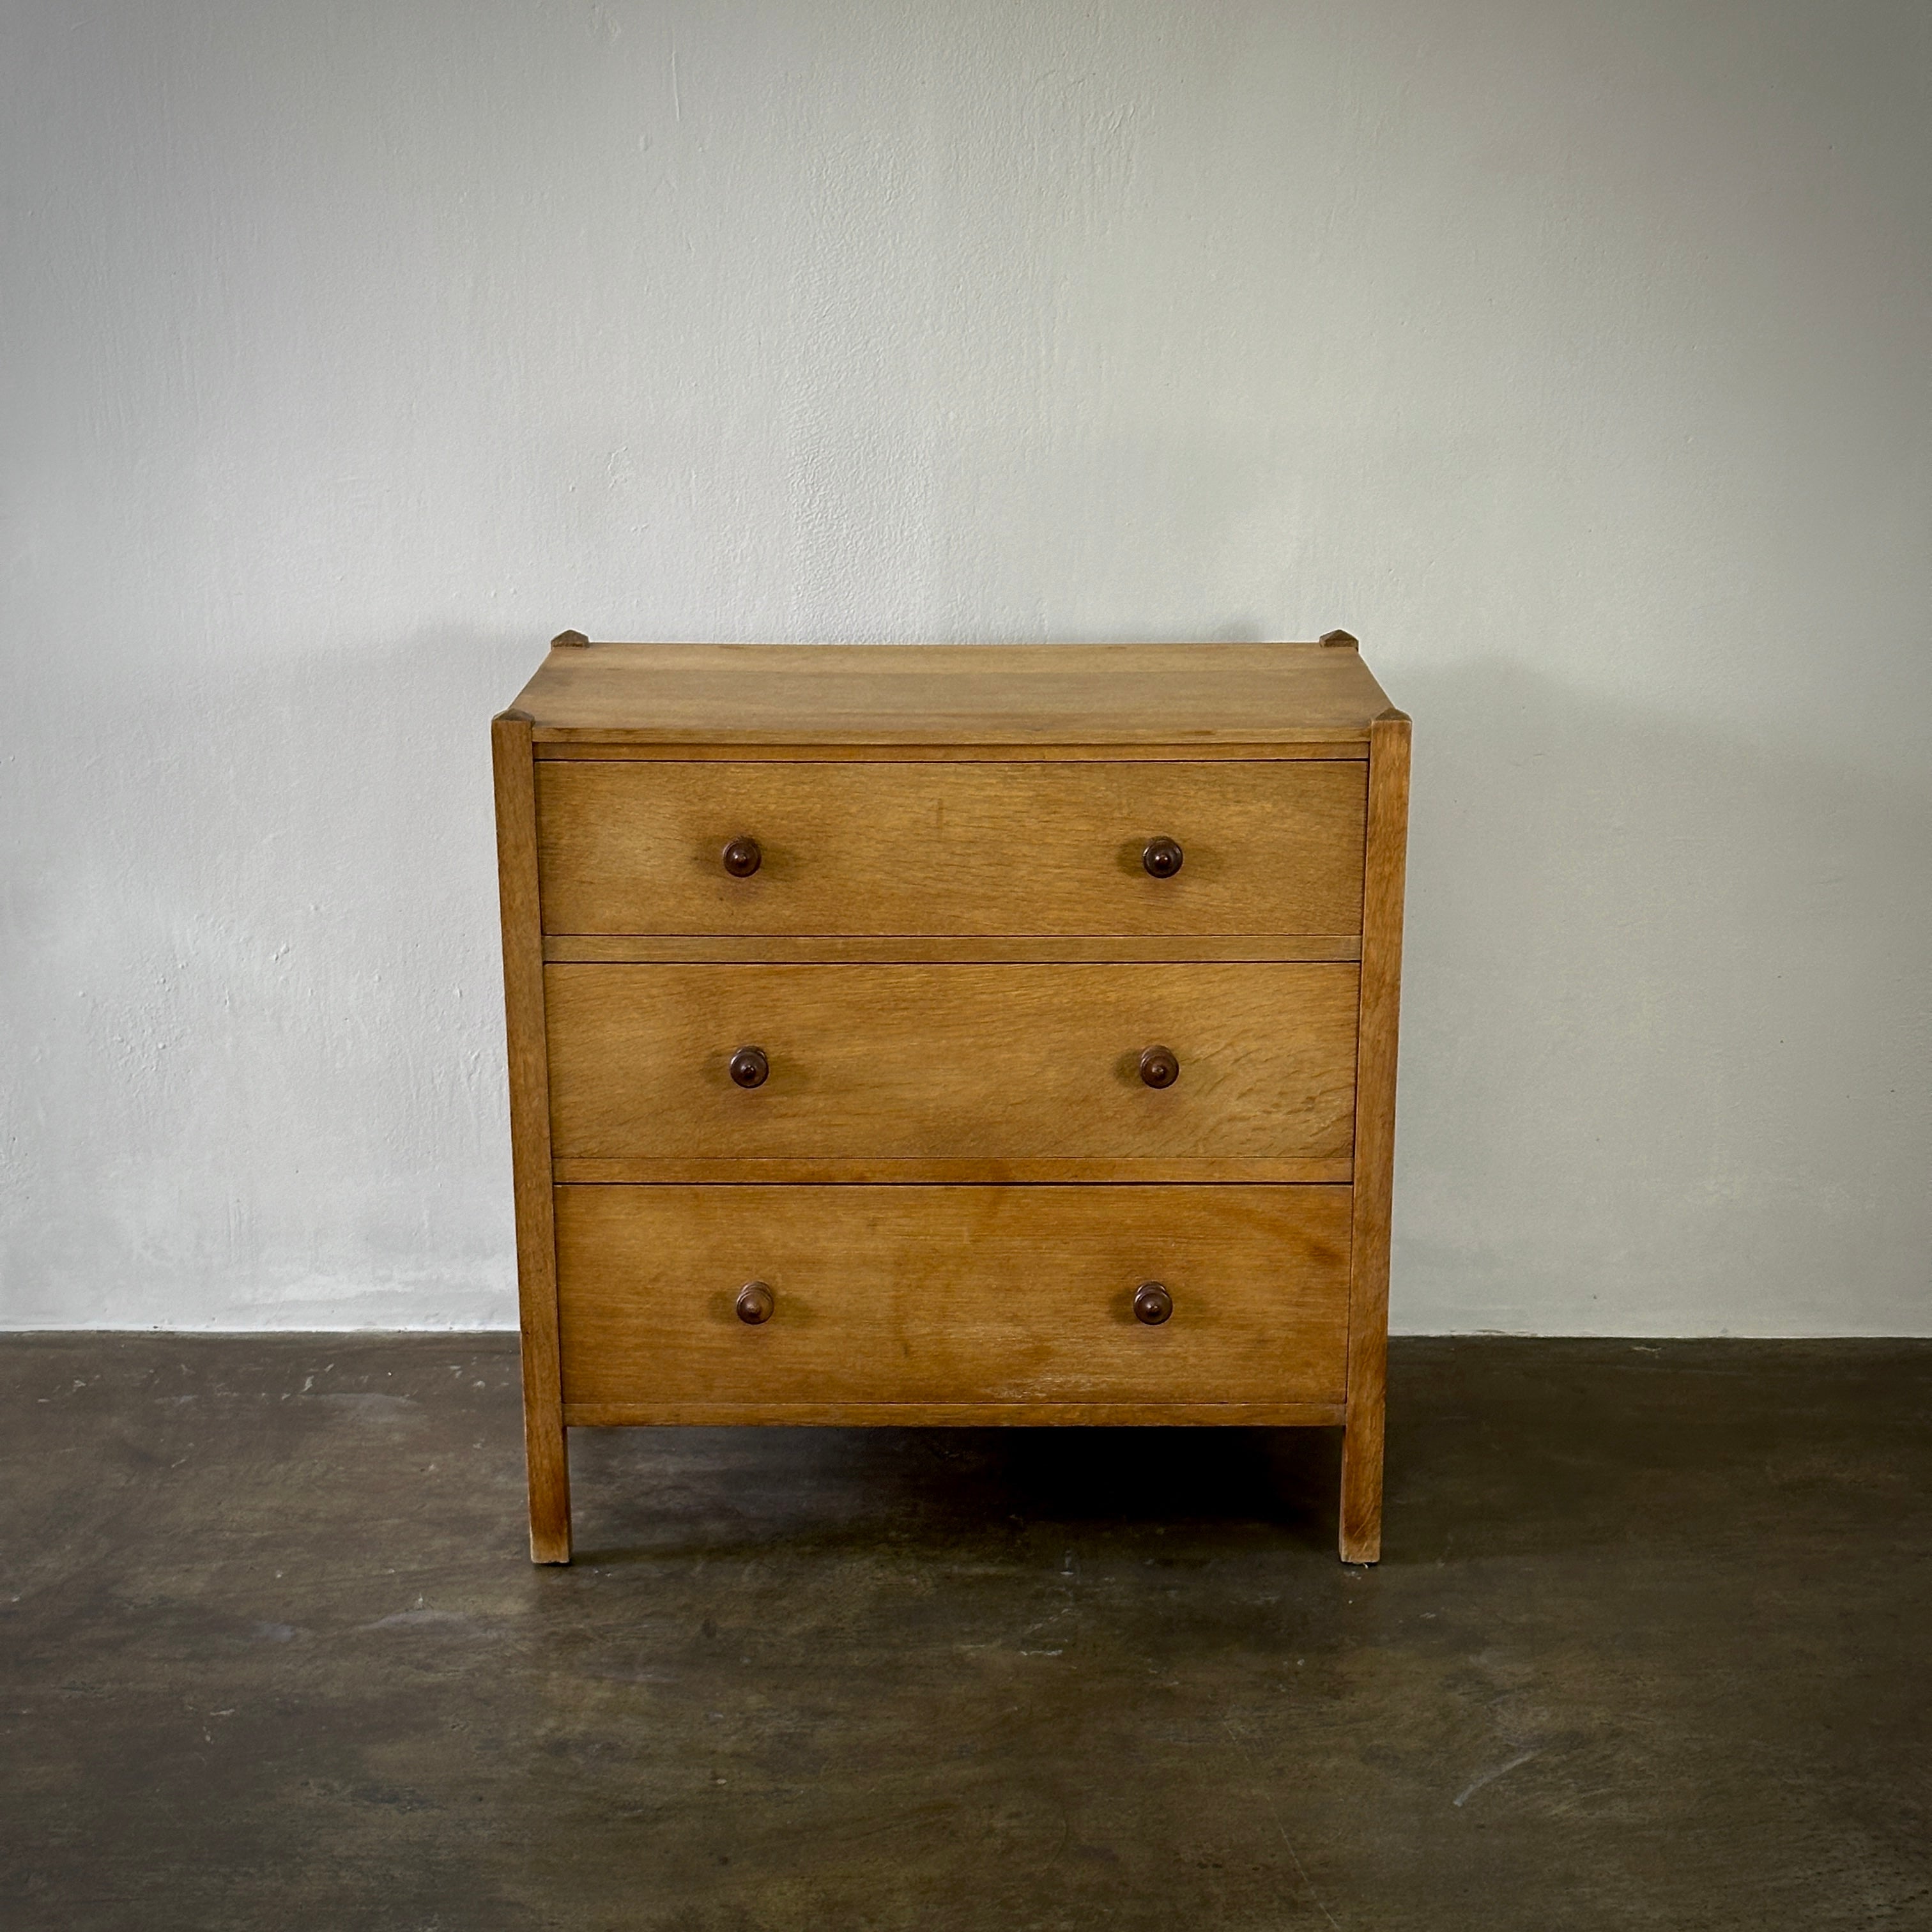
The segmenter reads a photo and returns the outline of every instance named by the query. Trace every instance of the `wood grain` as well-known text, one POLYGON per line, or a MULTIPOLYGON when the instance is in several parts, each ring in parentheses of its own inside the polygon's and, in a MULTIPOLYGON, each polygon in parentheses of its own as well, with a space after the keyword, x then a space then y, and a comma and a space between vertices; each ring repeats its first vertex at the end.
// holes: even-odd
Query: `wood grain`
POLYGON ((926 1404, 959 1408, 1018 1402, 1334 1404, 1346 1384, 1349 1190, 1330 1187, 1181 1188, 562 1187, 556 1191, 565 1390, 574 1412, 625 1412, 640 1420, 708 1403, 749 1411, 804 1404, 926 1404), (1168 1286, 1175 1312, 1164 1326, 1143 1327, 1130 1312, 1135 1287, 1151 1279, 1168 1286), (770 1284, 778 1305, 770 1322, 748 1328, 732 1312, 737 1288, 752 1278, 770 1284))
POLYGON ((530 723, 527 718, 507 712, 492 721, 492 747, 504 980, 531 1553, 534 1562, 560 1563, 570 1558, 570 1503, 560 1357, 546 1046, 530 723))
POLYGON ((1367 766, 1345 761, 1175 765, 718 765, 602 761, 540 764, 537 772, 544 927, 553 934, 1203 935, 1359 932, 1367 766), (1151 878, 1141 862, 1145 842, 1159 835, 1179 840, 1186 856, 1177 876, 1151 878), (718 859, 724 843, 742 834, 758 840, 764 860, 750 878, 731 878, 718 859))
POLYGON ((1347 1413, 1342 1468, 1340 1546, 1344 1561, 1367 1563, 1378 1561, 1381 1548, 1390 1221, 1392 1205, 1398 1030, 1411 735, 1410 718, 1393 709, 1375 722, 1372 739, 1357 1088, 1356 1160, 1351 1268, 1347 1413))
POLYGON ((1151 1159, 1111 1156, 1094 1158, 884 1158, 733 1159, 684 1156, 556 1160, 552 1165, 558 1183, 650 1184, 668 1182, 865 1184, 895 1186, 932 1183, 1024 1185, 1079 1182, 1186 1183, 1192 1184, 1350 1183, 1353 1172, 1352 1158, 1161 1156, 1151 1159))
POLYGON ((587 649, 554 650, 515 702, 545 734, 650 742, 965 744, 1253 743, 1366 739, 1370 722, 1389 703, 1358 656, 1310 644, 833 646, 594 644, 587 649))
POLYGON ((553 1154, 556 1160, 1025 1161, 1048 1172, 1059 1161, 1134 1162, 1148 1178, 1179 1160, 1346 1160, 1352 1148, 1358 967, 1335 963, 1136 965, 554 965, 546 968, 553 1154), (1159 1091, 1142 1082, 1137 1056, 1156 1043, 1179 1054, 1180 1078, 1159 1091), (746 1045, 769 1056, 770 1078, 754 1090, 734 1085, 726 1062, 746 1045))
POLYGON ((551 730, 534 734, 535 756, 540 760, 647 760, 662 762, 890 762, 925 761, 998 764, 1321 760, 1366 763, 1366 734, 1300 742, 1160 744, 1037 745, 924 744, 902 742, 863 745, 658 742, 551 730))
POLYGON ((1341 632, 1317 644, 853 647, 592 644, 567 632, 494 734, 533 1556, 569 1557, 566 1426, 644 1423, 1343 1423, 1340 1547, 1352 1562, 1379 1556, 1396 1036, 1410 730, 1341 632), (1174 1290, 1174 1320, 1149 1328, 1131 1318, 1133 1288, 1151 1278, 1174 1290), (734 1047, 757 1043, 770 1055, 771 1081, 744 1093, 723 1072, 734 1047), (1146 1089, 1133 1057, 1156 1041, 1180 1054, 1179 1083, 1146 1089), (1180 840, 1186 862, 1172 879, 1148 878, 1139 852, 1155 835, 1180 840), (731 1302, 754 1276, 777 1291, 772 1321, 747 1327, 731 1302), (722 846, 741 834, 760 840, 764 863, 747 880, 723 872, 722 846))
POLYGON ((803 1425, 976 1427, 1072 1425, 1093 1426, 1339 1426, 1344 1419, 1345 1405, 1340 1402, 1022 1402, 988 1403, 868 1402, 752 1403, 700 1400, 692 1402, 566 1403, 566 1420, 571 1426, 803 1425))
POLYGON ((550 963, 755 964, 758 963, 940 964, 1153 963, 1193 960, 1205 962, 1359 960, 1361 942, 1358 934, 1174 937, 843 935, 780 937, 592 934, 550 935, 544 939, 544 958, 550 963))

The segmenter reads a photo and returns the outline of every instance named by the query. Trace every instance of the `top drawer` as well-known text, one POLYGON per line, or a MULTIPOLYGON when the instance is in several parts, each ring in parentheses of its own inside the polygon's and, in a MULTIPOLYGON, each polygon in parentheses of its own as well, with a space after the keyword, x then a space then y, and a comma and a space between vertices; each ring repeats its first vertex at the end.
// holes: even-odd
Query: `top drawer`
POLYGON ((575 760, 539 760, 536 769, 541 892, 544 930, 556 934, 1178 935, 1353 934, 1360 932, 1366 766, 1352 758, 1170 763, 733 763, 575 760), (741 878, 726 868, 724 848, 743 838, 757 842, 758 869, 741 878), (1144 855, 1157 838, 1180 847, 1179 869, 1155 877, 1144 855))

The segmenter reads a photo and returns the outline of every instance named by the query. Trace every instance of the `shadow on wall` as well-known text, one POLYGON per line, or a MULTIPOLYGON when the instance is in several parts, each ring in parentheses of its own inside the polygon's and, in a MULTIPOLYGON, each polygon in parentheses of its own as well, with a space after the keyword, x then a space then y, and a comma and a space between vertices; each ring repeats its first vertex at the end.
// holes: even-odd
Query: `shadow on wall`
POLYGON ((1474 1330, 1634 1334, 1928 1333, 1928 1254, 1932 1252, 1932 1097, 1930 1094, 1932 788, 1924 778, 1772 745, 1580 691, 1510 662, 1407 671, 1390 682, 1416 719, 1393 1318, 1408 1333, 1474 1330))

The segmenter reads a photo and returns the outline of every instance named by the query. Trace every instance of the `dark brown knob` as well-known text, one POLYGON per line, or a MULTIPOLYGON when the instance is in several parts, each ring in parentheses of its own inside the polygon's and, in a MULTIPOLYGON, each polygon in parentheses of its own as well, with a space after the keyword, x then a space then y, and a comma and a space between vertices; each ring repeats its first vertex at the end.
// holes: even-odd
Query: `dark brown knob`
POLYGON ((726 872, 734 878, 747 878, 758 872, 762 862, 762 851, 757 840, 747 836, 734 838, 723 848, 722 862, 726 872))
POLYGON ((1150 875, 1159 879, 1172 877, 1181 869, 1184 856, 1182 847, 1173 839, 1162 836, 1152 838, 1144 845, 1142 856, 1144 869, 1150 875))
POLYGON ((1132 1306, 1136 1320, 1145 1325, 1160 1325, 1167 1322, 1172 1314, 1172 1299, 1168 1290, 1160 1282, 1143 1282, 1135 1292, 1132 1306))
POLYGON ((1169 1048, 1156 1045, 1144 1049, 1138 1058, 1139 1076, 1148 1087, 1158 1089, 1172 1086, 1178 1078, 1180 1069, 1178 1057, 1169 1048))
POLYGON ((728 1070, 733 1082, 742 1088, 753 1089, 764 1084, 770 1075, 769 1061, 764 1051, 756 1046, 745 1046, 734 1053, 728 1063, 728 1070))
POLYGON ((771 1318, 775 1310, 775 1297, 770 1288, 762 1281, 752 1281, 744 1285, 739 1291, 734 1304, 736 1316, 742 1322, 749 1325, 760 1325, 771 1318))

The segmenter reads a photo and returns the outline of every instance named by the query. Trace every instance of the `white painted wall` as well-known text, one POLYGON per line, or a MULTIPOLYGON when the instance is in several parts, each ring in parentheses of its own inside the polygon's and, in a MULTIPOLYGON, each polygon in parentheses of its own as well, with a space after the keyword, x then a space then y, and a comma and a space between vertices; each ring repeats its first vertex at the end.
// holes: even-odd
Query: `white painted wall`
POLYGON ((1304 637, 1346 624, 1418 728, 1394 1317, 1398 1328, 1640 1334, 1927 1332, 1932 1214, 1927 351, 1932 28, 1921 0, 1384 0, 1347 4, 696 0, 8 0, 0 58, 5 706, 1 1322, 206 1328, 508 1323, 514 1303, 484 724, 566 623, 602 635, 781 640, 1304 637))

